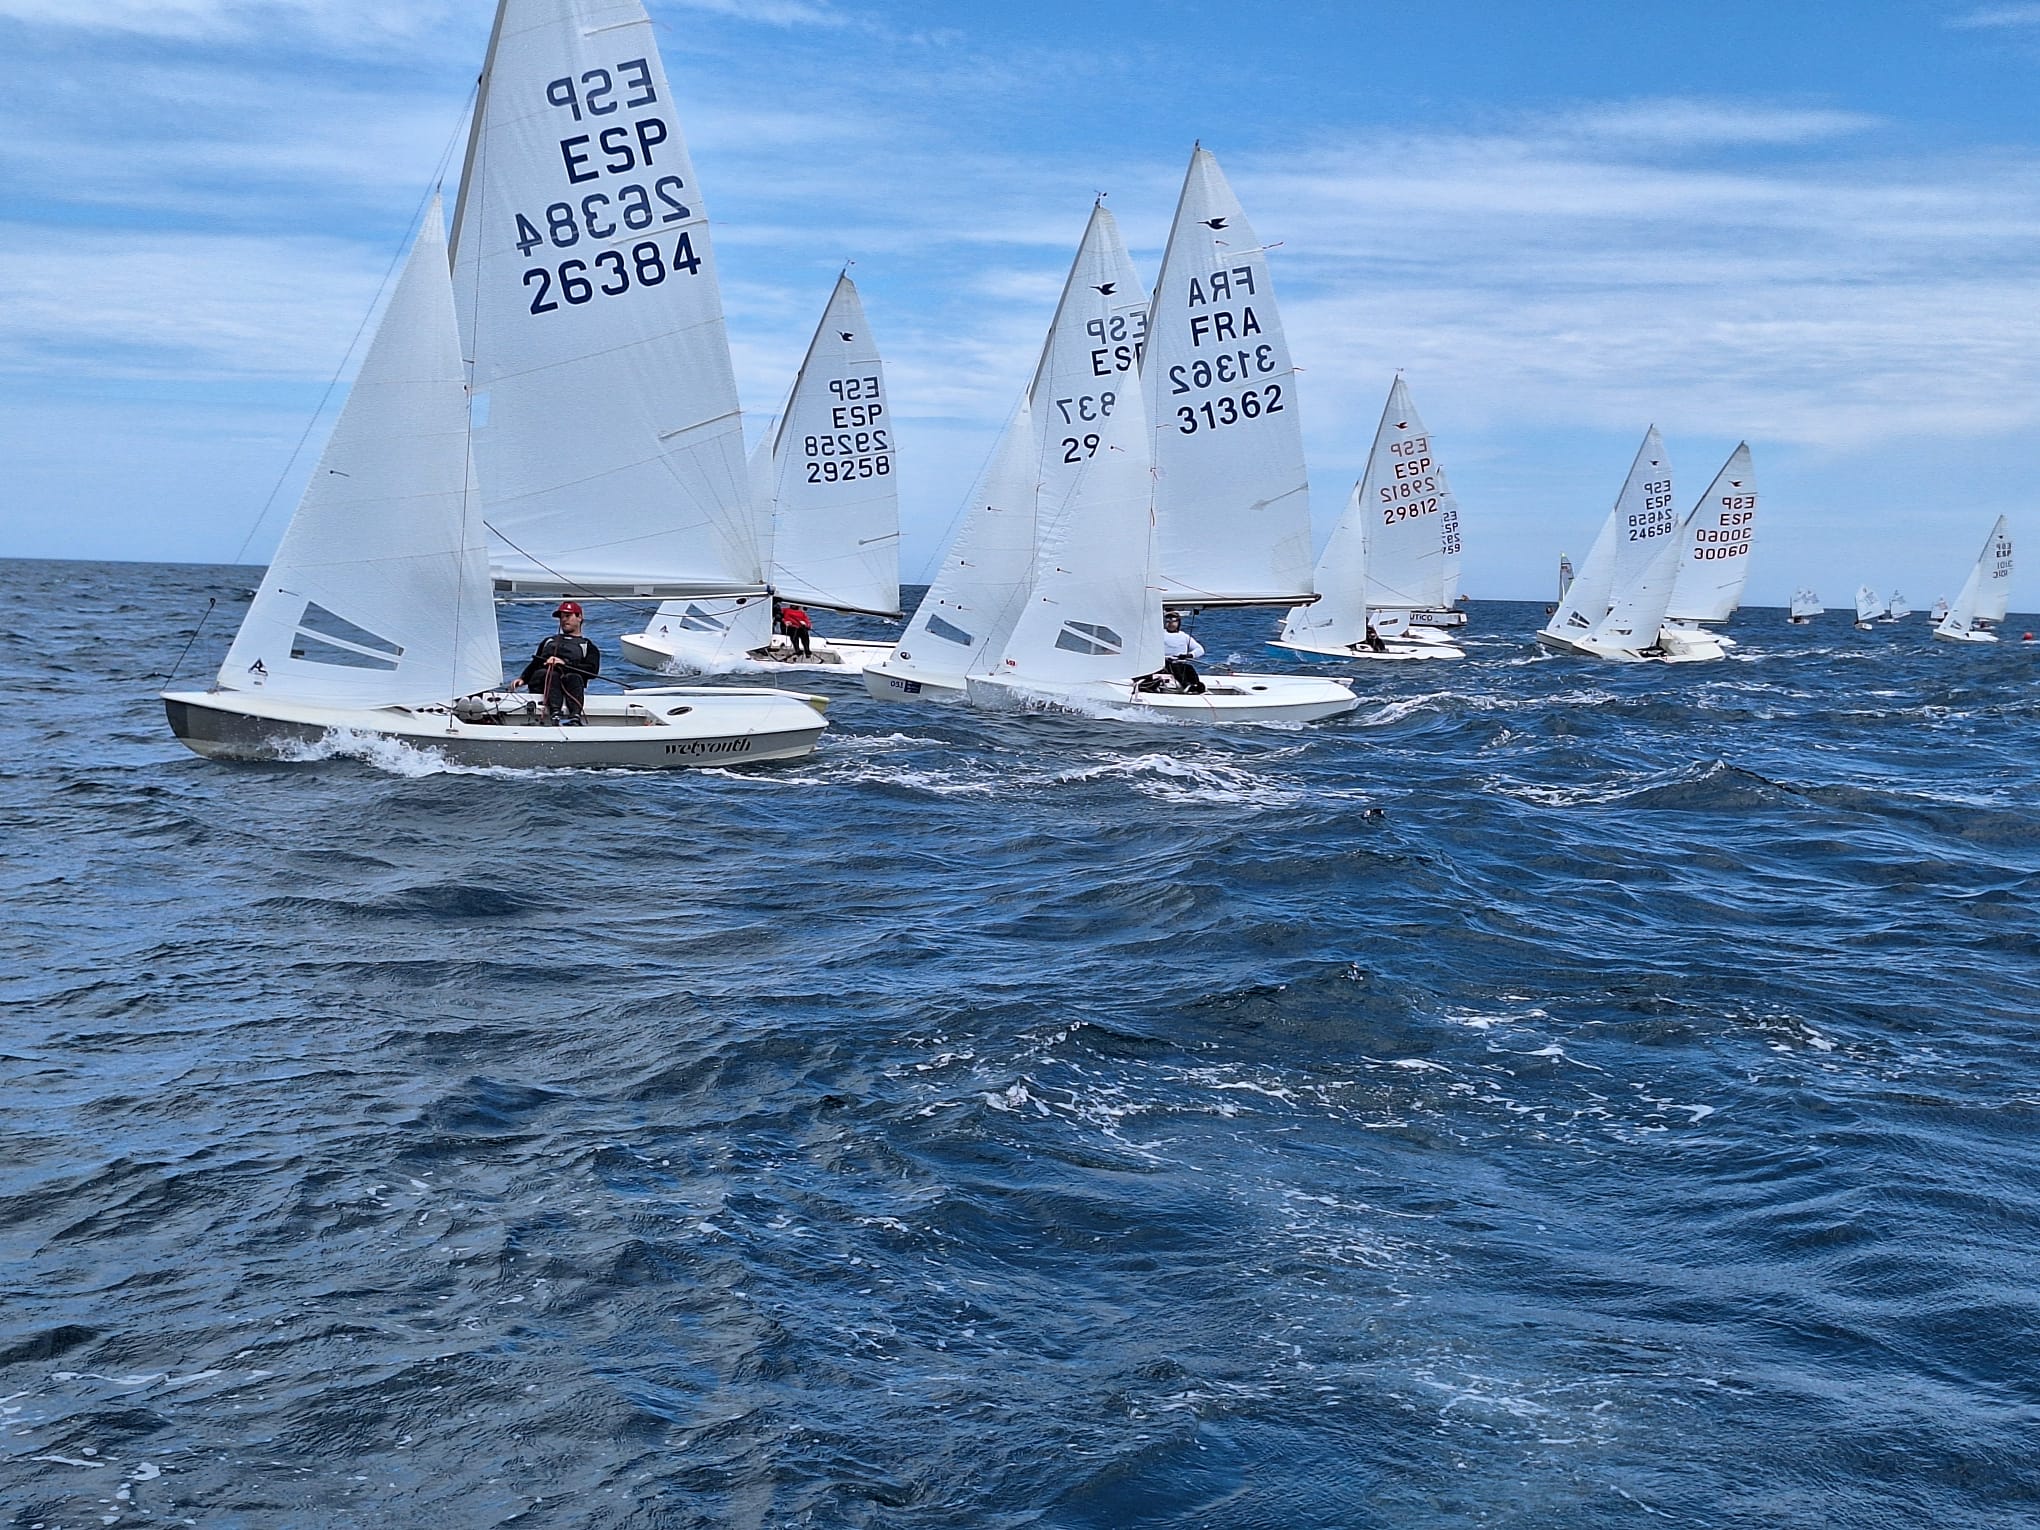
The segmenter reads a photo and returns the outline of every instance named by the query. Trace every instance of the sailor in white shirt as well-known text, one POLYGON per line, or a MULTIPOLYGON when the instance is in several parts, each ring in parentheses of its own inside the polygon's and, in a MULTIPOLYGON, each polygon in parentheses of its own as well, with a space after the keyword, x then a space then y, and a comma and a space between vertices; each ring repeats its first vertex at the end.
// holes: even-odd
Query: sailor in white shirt
POLYGON ((1204 656, 1204 649, 1191 634, 1183 629, 1180 612, 1167 609, 1164 616, 1164 633, 1162 643, 1164 667, 1185 693, 1202 694, 1205 688, 1191 660, 1204 656))

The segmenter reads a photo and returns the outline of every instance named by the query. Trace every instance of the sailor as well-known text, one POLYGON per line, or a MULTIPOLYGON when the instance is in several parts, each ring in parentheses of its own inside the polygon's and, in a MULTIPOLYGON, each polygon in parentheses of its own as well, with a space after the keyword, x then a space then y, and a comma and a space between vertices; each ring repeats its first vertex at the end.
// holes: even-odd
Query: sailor
POLYGON ((541 640, 531 661, 509 689, 529 688, 540 695, 547 720, 571 726, 583 725, 586 682, 600 672, 600 651, 596 644, 582 635, 583 611, 579 603, 570 600, 563 602, 553 611, 561 631, 541 640))
POLYGON ((791 642, 795 658, 812 657, 811 645, 812 620, 802 607, 788 603, 779 608, 779 621, 782 631, 791 642))
POLYGON ((1181 614, 1173 609, 1165 611, 1162 647, 1165 670, 1186 694, 1203 694, 1205 687, 1191 660, 1204 656, 1204 649, 1192 635, 1183 629, 1181 614))
POLYGON ((1386 651, 1387 646, 1371 621, 1367 624, 1364 642, 1367 648, 1378 653, 1386 651))

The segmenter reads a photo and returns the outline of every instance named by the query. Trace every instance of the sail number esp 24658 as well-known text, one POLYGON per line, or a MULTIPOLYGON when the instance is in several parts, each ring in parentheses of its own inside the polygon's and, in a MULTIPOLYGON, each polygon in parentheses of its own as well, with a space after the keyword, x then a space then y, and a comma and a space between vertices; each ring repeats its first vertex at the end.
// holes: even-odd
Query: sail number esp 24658
POLYGON ((702 266, 689 229, 671 230, 667 226, 696 221, 685 179, 676 173, 660 173, 656 153, 672 136, 664 117, 653 112, 610 124, 603 119, 659 103, 648 59, 636 58, 547 82, 546 105, 585 129, 557 140, 566 195, 534 214, 520 209, 514 213, 517 252, 529 260, 535 252, 608 246, 524 270, 521 280, 530 295, 529 310, 535 316, 662 284, 671 277, 696 275, 702 266), (601 189, 578 190, 593 183, 601 189))

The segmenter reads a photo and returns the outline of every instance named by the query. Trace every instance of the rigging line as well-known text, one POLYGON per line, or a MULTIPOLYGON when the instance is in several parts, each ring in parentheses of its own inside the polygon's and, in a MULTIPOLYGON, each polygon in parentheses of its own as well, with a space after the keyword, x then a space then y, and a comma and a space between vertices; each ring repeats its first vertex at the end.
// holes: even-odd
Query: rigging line
MULTIPOLYGON (((463 575, 469 559, 469 526, 475 499, 473 434, 475 429, 473 408, 475 370, 472 358, 464 356, 468 346, 459 344, 466 386, 466 404, 462 416, 464 435, 463 486, 460 513, 460 545, 456 555, 458 565, 454 611, 454 643, 448 660, 452 671, 449 689, 458 689, 462 667, 461 635, 469 582, 463 575)), ((487 136, 477 115, 482 111, 481 91, 486 72, 478 76, 470 94, 467 115, 470 119, 471 149, 479 139, 479 153, 473 158, 474 182, 483 188, 475 217, 479 226, 486 197, 487 136)), ((481 263, 478 257, 467 335, 472 338, 477 332, 481 263)), ((437 171, 443 177, 451 156, 453 139, 449 139, 437 171)), ((499 629, 496 641, 496 671, 501 685, 501 642, 499 629)), ((449 293, 457 306, 460 298, 449 269, 449 293)), ((448 732, 453 734, 457 718, 449 711, 448 732)), ((456 215, 454 237, 459 237, 459 219, 456 215)), ((463 183, 460 201, 464 203, 467 184, 463 183)), ((486 547, 479 551, 486 569, 486 547)), ((457 205, 456 214, 465 209, 457 205)))
POLYGON ((166 685, 174 683, 176 676, 189 652, 216 607, 217 597, 209 597, 207 607, 179 656, 171 671, 164 681, 166 685))
POLYGON ((576 598, 587 601, 621 606, 639 613, 655 615, 658 608, 656 604, 648 608, 635 599, 606 595, 581 584, 522 547, 485 519, 483 523, 486 530, 503 542, 510 548, 559 581, 563 589, 576 593, 576 598))
MULTIPOLYGON (((469 107, 465 106, 439 159, 427 189, 404 226, 410 231, 398 245, 380 279, 375 294, 362 317, 320 399, 256 517, 231 561, 238 566, 268 517, 338 385, 389 284, 393 272, 407 253, 427 203, 439 188, 469 107)), ((472 104, 474 92, 471 88, 468 102, 472 104)))

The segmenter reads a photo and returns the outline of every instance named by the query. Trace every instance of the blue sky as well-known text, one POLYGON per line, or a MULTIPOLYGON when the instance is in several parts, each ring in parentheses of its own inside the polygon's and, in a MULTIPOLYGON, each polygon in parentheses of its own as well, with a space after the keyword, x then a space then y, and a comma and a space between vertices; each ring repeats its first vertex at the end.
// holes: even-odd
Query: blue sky
MULTIPOLYGON (((1997 513, 2034 525, 2040 446, 2040 3, 1512 0, 961 4, 834 0, 654 0, 651 6, 718 240, 740 382, 755 434, 781 397, 842 260, 849 259, 887 358, 902 448, 906 578, 922 576, 1028 373, 1094 192, 1106 191, 1149 281, 1192 140, 1212 146, 1266 241, 1299 366, 1320 541, 1358 473, 1393 371, 1403 367, 1465 509, 1467 590, 1477 597, 1543 598, 1559 551, 1583 555, 1649 422, 1664 430, 1684 501, 1699 493, 1738 438, 1751 441, 1765 501, 1749 599, 1777 603, 1804 581, 1838 605, 1858 582, 1901 587, 1917 604, 1954 588, 1997 513)), ((248 539, 458 128, 493 9, 483 0, 0 0, 11 87, 1 104, 0 555, 226 560, 248 539)), ((300 457, 246 553, 268 556, 311 463, 300 457)))

